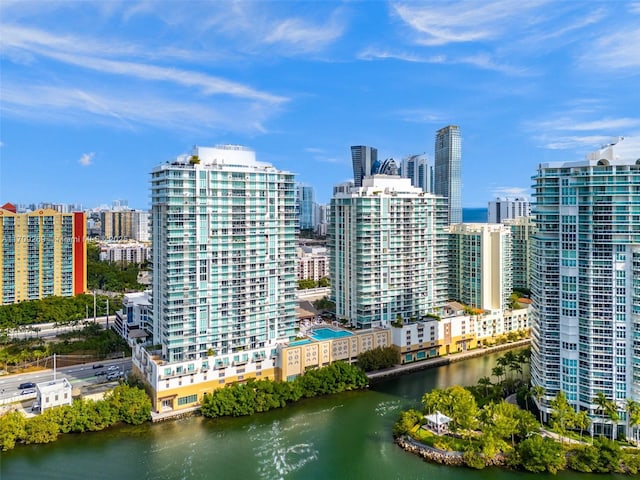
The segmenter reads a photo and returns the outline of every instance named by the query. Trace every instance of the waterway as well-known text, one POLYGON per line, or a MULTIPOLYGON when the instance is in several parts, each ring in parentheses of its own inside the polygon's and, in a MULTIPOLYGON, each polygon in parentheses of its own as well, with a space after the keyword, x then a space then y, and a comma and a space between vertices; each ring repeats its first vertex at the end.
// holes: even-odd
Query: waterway
MULTIPOLYGON (((62 436, 57 442, 48 445, 24 446, 0 454, 0 478, 4 480, 45 479, 172 480, 212 479, 235 480, 320 479, 389 480, 393 479, 486 480, 533 479, 534 475, 496 469, 472 470, 429 464, 397 447, 392 440, 391 429, 401 409, 419 405, 420 396, 431 389, 455 384, 472 385, 481 376, 489 376, 499 353, 395 378, 375 385, 369 390, 304 401, 286 408, 250 417, 211 420, 198 416, 164 423, 120 427, 101 432, 62 436)), ((569 473, 562 473, 552 477, 559 480, 602 480, 603 476, 569 473)), ((622 476, 607 476, 608 479, 629 478, 622 476)))

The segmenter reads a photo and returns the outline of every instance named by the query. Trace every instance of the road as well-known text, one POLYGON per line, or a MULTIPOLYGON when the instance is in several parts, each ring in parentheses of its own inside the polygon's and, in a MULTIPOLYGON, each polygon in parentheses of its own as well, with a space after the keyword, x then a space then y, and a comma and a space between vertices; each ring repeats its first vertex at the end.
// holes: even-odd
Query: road
MULTIPOLYGON (((87 324, 94 323, 94 317, 78 321, 77 325, 62 325, 51 323, 36 324, 22 327, 8 332, 8 336, 13 339, 23 339, 32 337, 36 338, 53 338, 60 334, 76 330, 81 330, 87 324)), ((106 326, 108 317, 111 326, 115 318, 115 314, 108 316, 96 317, 96 322, 102 326, 106 326)))
MULTIPOLYGON (((64 367, 56 369, 55 378, 67 378, 74 388, 92 384, 101 383, 106 379, 106 375, 95 375, 102 371, 107 371, 108 367, 112 365, 117 366, 119 371, 130 372, 131 368, 131 358, 124 358, 64 367), (93 365, 103 365, 103 368, 93 368, 93 365)), ((35 393, 24 395, 18 387, 22 383, 29 382, 38 383, 54 380, 54 371, 50 369, 35 372, 10 375, 0 377, 0 404, 4 404, 22 400, 34 399, 36 397, 35 393)))

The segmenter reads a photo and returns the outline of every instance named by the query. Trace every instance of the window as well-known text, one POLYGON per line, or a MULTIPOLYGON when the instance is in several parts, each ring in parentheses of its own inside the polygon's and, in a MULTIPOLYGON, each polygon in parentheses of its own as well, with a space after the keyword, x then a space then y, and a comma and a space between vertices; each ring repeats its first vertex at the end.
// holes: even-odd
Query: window
POLYGON ((191 403, 195 403, 197 400, 197 395, 193 394, 195 395, 191 395, 184 397, 179 397, 178 400, 178 404, 179 406, 184 405, 191 403))

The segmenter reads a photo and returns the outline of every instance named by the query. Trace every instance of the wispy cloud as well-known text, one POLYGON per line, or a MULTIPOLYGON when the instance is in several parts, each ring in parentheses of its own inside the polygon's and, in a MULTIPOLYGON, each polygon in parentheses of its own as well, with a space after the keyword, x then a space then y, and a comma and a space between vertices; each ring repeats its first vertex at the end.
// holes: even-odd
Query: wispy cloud
POLYGON ((261 133, 265 132, 264 122, 273 114, 273 108, 254 103, 227 102, 219 100, 214 103, 198 101, 181 101, 151 93, 129 95, 119 92, 84 90, 45 85, 16 85, 4 81, 3 86, 4 99, 0 106, 0 114, 41 122, 44 121, 83 125, 89 118, 92 123, 113 126, 130 130, 142 125, 179 131, 200 132, 209 131, 213 128, 226 132, 261 133))
POLYGON ((598 38, 588 45, 580 59, 583 68, 591 70, 595 68, 606 70, 611 70, 626 71, 635 75, 640 75, 640 16, 636 16, 632 25, 620 26, 605 35, 596 36, 598 38))
POLYGON ((416 63, 439 64, 448 64, 452 65, 461 64, 467 64, 485 70, 495 71, 510 75, 523 75, 532 73, 531 68, 513 66, 499 63, 493 56, 487 53, 479 53, 474 55, 458 56, 454 56, 442 54, 436 55, 422 55, 412 52, 392 51, 388 49, 380 49, 373 47, 368 47, 358 54, 358 59, 365 60, 390 59, 416 63))
POLYGON ((403 121, 417 123, 438 124, 446 121, 446 116, 438 112, 436 112, 430 109, 401 109, 394 112, 394 115, 402 119, 403 121))
POLYGON ((530 189, 522 187, 510 186, 502 186, 500 187, 494 187, 492 190, 492 194, 494 197, 507 198, 529 198, 530 193, 530 189))
POLYGON ((562 136, 542 135, 537 138, 539 143, 545 148, 552 150, 582 150, 586 148, 596 148, 601 145, 607 143, 611 137, 602 135, 569 136, 562 136))
POLYGON ((85 166, 83 167, 89 166, 92 164, 95 153, 93 152, 89 152, 91 153, 87 153, 83 154, 79 160, 80 165, 85 166))
POLYGON ((440 2, 422 3, 396 3, 391 6, 391 12, 412 28, 417 35, 416 42, 423 45, 434 46, 443 45, 451 43, 475 42, 497 38, 508 28, 512 20, 524 17, 545 2, 535 1, 520 3, 515 7, 512 1, 503 0, 490 2, 460 2, 444 4, 440 2))
MULTIPOLYGON (((204 95, 228 95, 276 104, 286 102, 287 98, 257 90, 242 84, 198 72, 191 71, 133 62, 107 59, 78 53, 78 52, 99 54, 95 50, 99 45, 87 47, 87 43, 78 38, 56 36, 43 32, 9 27, 4 45, 8 49, 17 48, 70 65, 92 70, 103 73, 126 76, 145 80, 160 81, 198 88, 204 95)), ((118 54, 125 54, 127 49, 119 49, 118 54)))
POLYGON ((285 44, 289 48, 299 52, 308 52, 321 50, 341 36, 345 28, 344 24, 333 18, 327 24, 321 25, 315 25, 308 21, 298 18, 288 18, 276 24, 271 32, 264 37, 264 41, 268 44, 285 44))

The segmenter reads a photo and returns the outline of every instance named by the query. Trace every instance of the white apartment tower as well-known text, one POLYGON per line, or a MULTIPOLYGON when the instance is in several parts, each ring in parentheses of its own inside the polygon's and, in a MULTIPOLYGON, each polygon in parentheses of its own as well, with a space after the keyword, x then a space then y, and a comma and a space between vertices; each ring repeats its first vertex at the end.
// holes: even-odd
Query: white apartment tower
POLYGON ((433 181, 432 168, 425 154, 417 155, 409 155, 402 160, 401 169, 401 176, 407 178, 411 179, 411 184, 422 189, 424 192, 433 192, 432 179, 433 181))
POLYGON ((488 212, 488 223, 502 223, 506 220, 521 217, 531 216, 531 207, 528 199, 518 197, 513 199, 505 198, 498 198, 494 201, 489 201, 488 212))
POLYGON ((214 356, 228 359, 236 364, 251 361, 253 355, 264 356, 279 341, 293 338, 295 317, 295 242, 296 222, 294 174, 278 170, 269 164, 256 161, 255 153, 243 147, 226 145, 213 147, 195 147, 191 155, 184 155, 155 168, 152 173, 152 214, 153 270, 152 311, 154 344, 162 344, 162 359, 167 362, 177 362, 214 356))
POLYGON ((449 268, 450 296, 466 305, 489 311, 504 310, 508 308, 509 297, 512 292, 512 271, 511 232, 509 227, 499 224, 467 223, 449 225, 449 257, 450 261, 449 268))
POLYGON ((512 278, 514 290, 530 290, 531 262, 530 263, 531 241, 535 228, 534 218, 531 216, 525 216, 512 219, 504 219, 503 224, 508 226, 511 230, 512 244, 512 278))
POLYGON ((347 191, 336 190, 331 201, 329 237, 332 296, 335 301, 337 317, 347 319, 351 325, 361 328, 389 325, 400 314, 405 320, 418 319, 442 306, 447 299, 446 238, 443 231, 447 216, 445 199, 425 192, 411 184, 409 179, 382 175, 362 179, 363 185, 347 191))
POLYGON ((621 418, 616 434, 621 434, 624 428, 626 398, 640 401, 640 246, 640 140, 617 138, 609 145, 589 155, 584 161, 540 164, 533 179, 535 195, 534 213, 538 229, 533 238, 531 290, 533 303, 531 372, 533 384, 544 388, 546 394, 541 406, 546 415, 550 413, 549 401, 562 390, 574 408, 588 411, 597 433, 609 435, 613 426, 611 420, 603 419, 595 400, 600 393, 616 405, 621 418))

